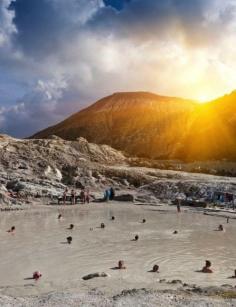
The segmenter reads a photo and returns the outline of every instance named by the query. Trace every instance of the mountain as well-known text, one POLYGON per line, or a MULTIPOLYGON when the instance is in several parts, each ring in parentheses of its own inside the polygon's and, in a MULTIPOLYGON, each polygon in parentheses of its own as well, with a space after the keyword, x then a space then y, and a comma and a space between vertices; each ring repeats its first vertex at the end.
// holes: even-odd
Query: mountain
POLYGON ((64 139, 74 140, 78 137, 84 137, 90 142, 101 144, 106 144, 135 156, 146 157, 154 159, 173 159, 192 160, 225 159, 236 160, 236 116, 235 112, 236 92, 234 92, 218 99, 202 105, 194 101, 180 98, 161 96, 146 92, 128 92, 126 93, 116 93, 100 100, 89 107, 71 116, 62 122, 35 134, 32 138, 47 138, 51 135, 57 135, 64 139))

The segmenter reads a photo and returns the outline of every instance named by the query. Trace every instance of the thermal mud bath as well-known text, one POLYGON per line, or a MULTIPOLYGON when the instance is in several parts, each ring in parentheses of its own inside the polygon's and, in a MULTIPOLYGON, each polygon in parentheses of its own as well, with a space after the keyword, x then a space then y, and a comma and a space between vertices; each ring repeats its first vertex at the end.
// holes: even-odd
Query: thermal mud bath
MULTIPOLYGON (((0 280, 1 306, 14 305, 11 300, 11 296, 21 297, 24 306, 40 306, 40 298, 45 298, 49 306, 63 306, 67 297, 66 305, 73 306, 87 302, 87 306, 116 306, 115 301, 122 301, 125 306, 137 306, 146 300, 149 306, 164 305, 168 298, 170 306, 177 306, 178 302, 185 306, 236 306, 235 302, 209 297, 201 297, 197 300, 194 293, 190 294, 184 292, 188 288, 197 291, 211 287, 218 287, 227 284, 231 292, 235 284, 235 279, 230 277, 234 274, 236 246, 236 220, 232 220, 227 224, 224 218, 204 215, 202 211, 183 209, 178 214, 176 208, 167 205, 159 206, 138 206, 134 204, 115 202, 75 206, 44 207, 26 211, 1 214, 0 225, 0 238, 1 242, 0 259, 0 280), (200 271, 208 258, 211 262, 213 274, 205 274, 200 271), (36 281, 31 277, 34 271, 38 271, 43 275, 36 281), (224 226, 224 231, 216 231, 220 221, 224 226), (168 295, 164 293, 157 295, 156 290, 162 291, 168 289, 170 291, 168 295), (6 232, 12 225, 16 226, 14 233, 6 232), (118 261, 122 261, 125 268, 120 270, 118 266, 118 261), (70 245, 66 240, 70 236, 74 237, 70 245), (202 305, 193 305, 195 301, 202 301, 202 305), (129 289, 141 289, 142 287, 149 290, 139 290, 125 291, 129 289), (157 271, 153 270, 154 265, 160 266, 157 271), (101 227, 102 222, 107 226, 103 230, 101 227), (137 241, 133 240, 136 235, 140 236, 137 241), (53 296, 47 296, 49 292, 54 292, 53 296), (67 226, 74 224, 73 230, 67 226), (59 214, 63 215, 61 219, 57 219, 59 214), (146 223, 141 222, 145 217, 146 223), (82 277, 90 275, 87 279, 82 277), (116 220, 111 220, 114 215, 116 220), (189 295, 194 295, 190 300, 189 295)), ((15 301, 15 306, 20 306, 20 301, 15 301)))
POLYGON ((1 179, 0 192, 0 306, 156 306, 236 306, 235 301, 235 253, 236 249, 235 234, 236 226, 235 213, 231 203, 222 204, 221 199, 228 200, 227 195, 236 195, 236 179, 232 178, 130 166, 130 161, 121 153, 108 146, 91 144, 82 138, 74 141, 66 141, 54 136, 46 140, 19 140, 0 135, 0 175, 1 179), (184 195, 188 204, 185 207, 181 200, 184 195), (188 206, 192 202, 201 206, 197 208, 188 206), (216 196, 218 204, 213 203, 212 195, 216 196), (82 190, 89 200, 84 199, 82 190), (177 209, 176 200, 181 204, 177 209))

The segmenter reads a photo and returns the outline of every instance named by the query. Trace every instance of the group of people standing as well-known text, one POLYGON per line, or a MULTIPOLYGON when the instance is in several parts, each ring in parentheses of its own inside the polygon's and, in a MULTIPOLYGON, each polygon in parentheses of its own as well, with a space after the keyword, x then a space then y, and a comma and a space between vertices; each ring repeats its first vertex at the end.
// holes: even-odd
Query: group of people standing
MULTIPOLYGON (((69 193, 69 189, 67 188, 66 187, 61 198, 58 198, 58 205, 62 201, 64 205, 65 205, 67 201, 70 201, 71 205, 72 205, 76 204, 78 199, 80 199, 80 203, 84 204, 89 203, 90 203, 90 198, 91 198, 89 189, 84 189, 86 188, 81 189, 80 194, 77 194, 75 190, 73 188, 69 193)), ((115 196, 115 189, 112 187, 108 188, 104 191, 104 196, 103 201, 105 201, 114 200, 115 196)))
POLYGON ((79 195, 78 196, 76 192, 73 188, 69 194, 69 192, 68 188, 66 188, 63 193, 63 204, 65 205, 69 197, 71 204, 72 205, 76 204, 78 198, 80 198, 81 203, 85 204, 90 202, 90 194, 89 189, 82 189, 79 195))

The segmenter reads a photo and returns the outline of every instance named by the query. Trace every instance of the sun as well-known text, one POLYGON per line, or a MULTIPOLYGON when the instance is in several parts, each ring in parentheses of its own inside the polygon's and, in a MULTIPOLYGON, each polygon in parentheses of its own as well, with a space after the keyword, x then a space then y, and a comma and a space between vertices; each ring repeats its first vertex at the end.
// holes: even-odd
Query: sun
POLYGON ((208 95, 204 94, 201 94, 203 95, 199 95, 197 98, 197 101, 201 104, 207 103, 210 99, 208 95))

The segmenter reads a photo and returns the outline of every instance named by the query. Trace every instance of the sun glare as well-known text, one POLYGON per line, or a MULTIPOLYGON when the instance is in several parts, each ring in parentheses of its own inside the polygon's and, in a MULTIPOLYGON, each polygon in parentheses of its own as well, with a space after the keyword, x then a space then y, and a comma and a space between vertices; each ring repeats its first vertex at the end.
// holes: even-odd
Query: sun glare
POLYGON ((201 104, 208 102, 210 99, 207 95, 200 95, 197 99, 197 101, 201 104))

